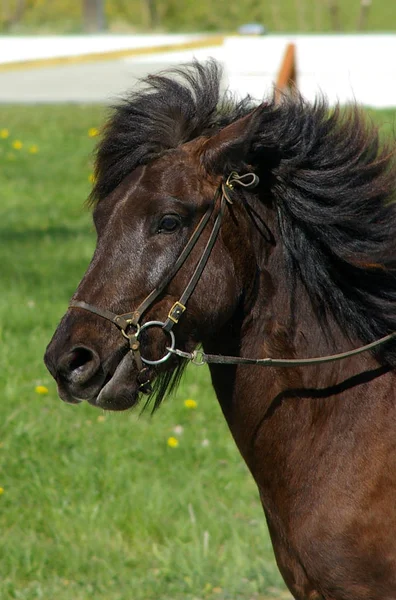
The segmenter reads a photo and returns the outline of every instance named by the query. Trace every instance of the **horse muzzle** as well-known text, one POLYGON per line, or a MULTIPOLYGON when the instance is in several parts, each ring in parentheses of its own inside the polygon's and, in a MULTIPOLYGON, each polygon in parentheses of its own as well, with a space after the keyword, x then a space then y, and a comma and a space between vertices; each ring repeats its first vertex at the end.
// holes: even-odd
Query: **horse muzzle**
POLYGON ((57 383, 59 396, 64 401, 71 404, 78 404, 84 400, 95 406, 111 410, 125 410, 136 403, 139 390, 137 375, 130 352, 124 347, 113 352, 110 357, 102 362, 97 351, 90 346, 83 344, 75 345, 68 349, 61 348, 55 335, 47 349, 44 358, 45 364, 57 383))

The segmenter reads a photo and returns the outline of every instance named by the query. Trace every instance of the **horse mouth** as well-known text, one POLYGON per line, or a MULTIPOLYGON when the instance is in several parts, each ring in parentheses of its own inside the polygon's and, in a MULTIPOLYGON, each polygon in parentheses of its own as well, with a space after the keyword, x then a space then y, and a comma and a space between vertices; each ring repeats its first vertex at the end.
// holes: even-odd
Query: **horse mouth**
POLYGON ((87 389, 85 395, 81 389, 80 392, 71 389, 58 380, 58 392, 61 399, 66 403, 75 405, 86 401, 93 406, 104 410, 115 411, 123 411, 132 408, 138 403, 139 397, 139 384, 137 380, 137 375, 136 366, 131 352, 127 352, 121 359, 118 364, 105 374, 96 391, 87 389))
POLYGON ((113 374, 108 374, 101 389, 96 397, 87 401, 94 406, 105 410, 118 411, 126 410, 133 407, 138 403, 139 395, 139 385, 137 381, 137 376, 136 367, 132 353, 128 351, 118 364, 113 374))

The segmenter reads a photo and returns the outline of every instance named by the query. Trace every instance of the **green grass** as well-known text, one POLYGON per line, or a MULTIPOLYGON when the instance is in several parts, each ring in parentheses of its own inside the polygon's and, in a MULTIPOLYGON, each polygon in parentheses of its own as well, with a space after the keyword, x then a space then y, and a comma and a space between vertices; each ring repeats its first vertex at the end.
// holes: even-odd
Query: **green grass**
MULTIPOLYGON (((285 590, 275 564, 256 488, 232 441, 211 388, 207 370, 190 368, 175 397, 167 400, 154 418, 136 413, 104 414, 87 405, 69 407, 58 400, 55 386, 41 361, 45 347, 90 259, 95 241, 89 214, 82 206, 90 188, 91 157, 94 141, 87 136, 88 129, 101 123, 105 111, 101 107, 49 106, 43 107, 0 107, 0 130, 7 128, 11 136, 0 140, 0 284, 0 387, 3 393, 0 408, 0 486, 5 490, 0 496, 0 598, 24 600, 205 600, 246 600, 282 597, 285 590), (176 426, 184 427, 176 449, 166 445, 176 426), (196 410, 186 409, 183 400, 191 397, 199 403, 196 410), (36 385, 46 385, 50 393, 41 396, 35 392, 36 385), (24 144, 18 151, 11 146, 16 139, 24 144), (28 148, 36 144, 40 152, 31 155, 28 148)), ((396 111, 373 113, 373 118, 387 124, 385 130, 392 133, 396 111)))
MULTIPOLYGON (((257 22, 266 26, 270 32, 289 31, 331 31, 335 28, 330 13, 328 0, 270 0, 266 2, 255 0, 246 0, 242 2, 231 2, 224 0, 218 0, 214 11, 212 0, 167 0, 167 2, 151 2, 158 7, 156 23, 151 22, 148 3, 140 0, 107 0, 104 5, 108 29, 115 32, 138 31, 146 31, 154 27, 161 31, 235 31, 245 23, 257 22)), ((26 6, 22 19, 11 27, 11 33, 55 32, 79 33, 82 29, 82 3, 71 0, 54 0, 47 2, 40 0, 31 0, 26 6)), ((391 0, 375 0, 370 7, 364 31, 384 31, 395 30, 396 16, 396 3, 391 0)), ((339 25, 342 31, 357 31, 361 0, 339 0, 336 4, 339 9, 339 25)), ((19 0, 9 0, 0 5, 0 27, 9 30, 7 26, 7 17, 14 13, 19 0)))

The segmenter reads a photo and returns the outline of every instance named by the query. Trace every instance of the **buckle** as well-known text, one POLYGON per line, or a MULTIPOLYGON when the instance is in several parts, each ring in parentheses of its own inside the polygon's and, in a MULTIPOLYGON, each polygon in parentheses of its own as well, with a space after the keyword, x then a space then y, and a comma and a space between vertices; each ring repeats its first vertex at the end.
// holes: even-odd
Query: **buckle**
POLYGON ((186 310, 186 306, 185 306, 178 301, 174 303, 174 304, 171 308, 168 314, 168 318, 174 323, 177 324, 181 316, 184 312, 186 310))

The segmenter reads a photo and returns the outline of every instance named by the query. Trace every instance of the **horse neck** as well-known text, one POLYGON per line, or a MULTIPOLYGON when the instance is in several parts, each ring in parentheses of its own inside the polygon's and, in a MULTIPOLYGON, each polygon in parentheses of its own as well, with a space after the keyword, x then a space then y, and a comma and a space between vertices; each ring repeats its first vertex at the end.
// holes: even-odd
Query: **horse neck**
MULTIPOLYGON (((327 365, 292 368, 271 368, 256 366, 211 366, 212 381, 222 409, 233 435, 242 454, 254 473, 254 465, 256 461, 258 432, 273 449, 278 442, 283 453, 288 445, 298 441, 301 431, 315 421, 319 410, 323 422, 340 408, 339 395, 331 393, 332 388, 365 371, 378 369, 378 365, 369 353, 358 357, 327 365), (322 402, 317 397, 312 397, 320 392, 324 398, 322 402)), ((301 282, 295 281, 292 286, 286 275, 286 265, 283 249, 279 243, 258 270, 254 296, 246 298, 232 319, 215 337, 203 345, 209 353, 257 358, 305 358, 328 355, 351 349, 354 345, 330 317, 325 326, 320 323, 312 308, 308 295, 301 282)))

